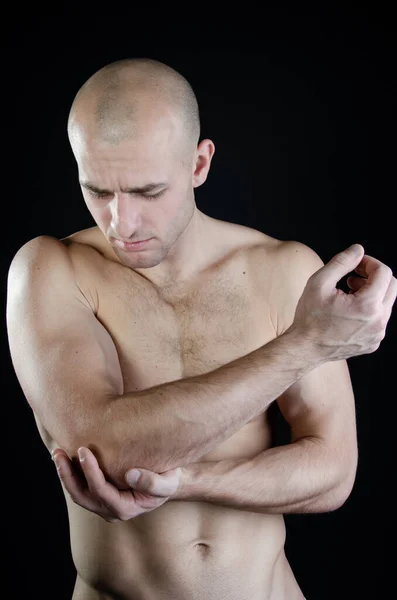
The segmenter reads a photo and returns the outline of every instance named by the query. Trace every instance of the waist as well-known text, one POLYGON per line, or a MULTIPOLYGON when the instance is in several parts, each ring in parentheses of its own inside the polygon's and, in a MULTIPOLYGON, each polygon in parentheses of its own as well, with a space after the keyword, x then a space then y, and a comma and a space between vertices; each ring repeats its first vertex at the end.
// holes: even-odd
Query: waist
POLYGON ((170 501, 157 509, 126 522, 108 523, 99 517, 73 504, 68 503, 72 556, 78 574, 86 584, 99 592, 124 599, 151 598, 167 593, 166 597, 184 600, 254 597, 254 590, 269 588, 275 563, 284 547, 286 531, 283 516, 255 513, 222 507, 203 502, 188 502, 170 501))

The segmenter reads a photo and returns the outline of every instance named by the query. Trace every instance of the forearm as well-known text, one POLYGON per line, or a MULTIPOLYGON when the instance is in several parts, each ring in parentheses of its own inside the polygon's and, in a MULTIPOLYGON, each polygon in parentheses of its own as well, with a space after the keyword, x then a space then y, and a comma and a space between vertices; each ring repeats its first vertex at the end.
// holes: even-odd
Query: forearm
POLYGON ((237 509, 270 514, 322 512, 334 509, 343 502, 346 496, 346 484, 338 464, 324 445, 306 438, 287 445, 268 449, 250 460, 228 460, 190 465, 182 469, 183 487, 172 499, 177 500, 206 501, 237 509))
POLYGON ((296 381, 322 362, 311 345, 292 329, 262 347, 207 374, 168 383, 134 393, 128 393, 109 402, 103 417, 103 426, 98 428, 97 454, 105 475, 118 486, 126 487, 124 473, 133 466, 161 472, 195 462, 231 436, 250 420, 265 410, 271 402, 296 381))

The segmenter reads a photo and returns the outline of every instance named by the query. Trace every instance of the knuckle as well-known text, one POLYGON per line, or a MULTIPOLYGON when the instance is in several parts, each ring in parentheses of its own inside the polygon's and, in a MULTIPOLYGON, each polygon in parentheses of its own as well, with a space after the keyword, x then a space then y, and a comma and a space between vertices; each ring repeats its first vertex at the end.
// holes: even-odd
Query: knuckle
POLYGON ((149 482, 149 484, 147 486, 147 490, 150 495, 155 495, 155 484, 154 486, 153 482, 149 482))
POLYGON ((393 277, 393 273, 391 268, 389 266, 385 265, 383 265, 383 269, 385 276, 387 276, 390 280, 393 277))
POLYGON ((321 276, 316 272, 311 275, 308 279, 306 283, 305 287, 309 287, 312 289, 320 287, 322 280, 321 276))
POLYGON ((333 257, 333 262, 343 267, 345 267, 347 263, 348 261, 349 263, 349 257, 348 253, 344 252, 341 252, 333 257))
POLYGON ((362 296, 357 299, 359 300, 358 301, 359 309, 363 316, 369 317, 373 317, 377 313, 378 309, 378 303, 371 299, 368 299, 363 296, 362 296))
POLYGON ((372 343, 379 346, 385 336, 385 332, 383 331, 379 332, 373 337, 372 343))
POLYGON ((102 500, 102 493, 101 486, 100 486, 96 484, 90 483, 89 487, 90 491, 90 493, 97 501, 101 502, 102 500))
POLYGON ((380 333, 375 337, 375 344, 380 344, 384 338, 385 336, 384 332, 380 333))
POLYGON ((374 352, 379 348, 380 344, 380 342, 376 342, 378 343, 373 343, 368 346, 368 349, 366 353, 369 354, 374 352))

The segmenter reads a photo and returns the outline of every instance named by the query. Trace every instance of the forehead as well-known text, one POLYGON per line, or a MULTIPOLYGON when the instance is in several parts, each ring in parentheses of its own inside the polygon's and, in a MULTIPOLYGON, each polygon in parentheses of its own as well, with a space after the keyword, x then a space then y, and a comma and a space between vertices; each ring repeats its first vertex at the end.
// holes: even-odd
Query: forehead
POLYGON ((129 128, 121 128, 118 122, 114 126, 114 131, 107 129, 108 136, 104 135, 92 119, 81 122, 74 127, 71 136, 71 141, 77 162, 96 162, 109 161, 120 163, 133 160, 137 164, 148 164, 172 160, 183 142, 183 130, 180 120, 171 113, 166 114, 162 113, 154 114, 148 110, 145 117, 136 122, 129 128))
POLYGON ((75 154, 79 169, 79 176, 87 180, 101 182, 105 179, 114 178, 123 179, 127 176, 136 184, 157 180, 165 181, 171 170, 176 168, 176 154, 171 137, 158 130, 154 130, 131 140, 125 140, 116 145, 110 144, 96 137, 87 137, 80 140, 75 150, 75 154))
POLYGON ((170 111, 156 110, 149 103, 145 111, 140 111, 139 116, 134 116, 128 119, 124 118, 109 118, 100 120, 90 111, 81 114, 81 110, 73 119, 70 131, 73 150, 79 154, 88 152, 92 153, 97 150, 106 150, 117 149, 120 145, 124 151, 135 149, 139 152, 149 151, 161 151, 174 145, 181 139, 183 133, 180 119, 170 111))

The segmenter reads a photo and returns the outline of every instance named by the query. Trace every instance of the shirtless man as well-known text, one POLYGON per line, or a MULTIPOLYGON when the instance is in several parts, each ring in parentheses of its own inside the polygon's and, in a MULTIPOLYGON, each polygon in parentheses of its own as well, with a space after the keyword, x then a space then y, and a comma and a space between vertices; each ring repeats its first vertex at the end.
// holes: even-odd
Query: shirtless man
POLYGON ((353 488, 357 464, 357 447, 354 399, 346 359, 375 351, 383 338, 397 292, 397 283, 390 269, 356 245, 334 256, 326 265, 312 249, 297 241, 280 241, 253 229, 211 218, 197 209, 193 190, 206 181, 215 147, 209 138, 198 143, 200 131, 197 103, 188 82, 170 67, 147 58, 114 62, 94 74, 81 88, 72 105, 67 128, 85 201, 97 225, 59 240, 45 234, 27 242, 14 256, 8 276, 7 323, 12 362, 46 448, 56 452, 69 517, 72 555, 77 572, 73 600, 297 600, 304 598, 284 553, 286 534, 283 514, 330 511, 342 506, 353 488), (275 399, 291 430, 291 444, 273 448, 268 408, 275 399), (354 269, 359 276, 349 277, 350 294, 335 288, 338 281, 354 269), (128 484, 125 475, 135 466, 144 472, 140 481, 128 484), (80 465, 76 456, 82 446, 88 456, 80 465), (149 239, 139 247, 126 244, 149 239))

